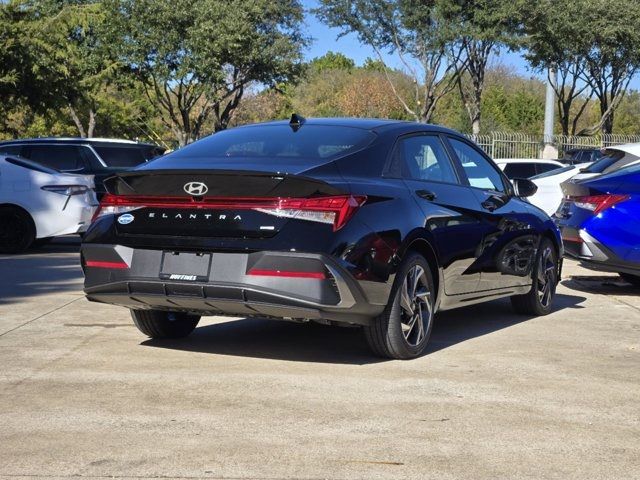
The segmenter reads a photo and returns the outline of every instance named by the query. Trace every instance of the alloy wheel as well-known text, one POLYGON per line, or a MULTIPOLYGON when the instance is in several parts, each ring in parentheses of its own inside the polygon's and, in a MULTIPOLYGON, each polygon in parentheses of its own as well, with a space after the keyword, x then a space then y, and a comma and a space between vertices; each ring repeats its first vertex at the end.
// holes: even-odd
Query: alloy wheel
POLYGON ((551 303, 555 286, 556 274, 556 266, 554 260, 553 253, 550 247, 548 247, 543 250, 539 260, 537 280, 538 297, 541 305, 546 309, 551 303))
POLYGON ((400 292, 401 320, 402 333, 405 339, 410 346, 415 347, 421 344, 429 330, 430 324, 433 320, 433 310, 431 304, 431 294, 426 274, 422 266, 414 264, 408 272, 405 278, 400 292))

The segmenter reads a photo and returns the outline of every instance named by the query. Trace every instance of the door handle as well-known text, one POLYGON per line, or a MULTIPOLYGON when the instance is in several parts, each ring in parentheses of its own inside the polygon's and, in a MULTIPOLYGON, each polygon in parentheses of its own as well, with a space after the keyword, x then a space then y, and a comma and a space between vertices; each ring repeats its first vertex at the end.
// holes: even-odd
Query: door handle
POLYGON ((418 190, 414 193, 419 197, 429 201, 432 201, 436 199, 436 194, 430 191, 426 190, 418 190))

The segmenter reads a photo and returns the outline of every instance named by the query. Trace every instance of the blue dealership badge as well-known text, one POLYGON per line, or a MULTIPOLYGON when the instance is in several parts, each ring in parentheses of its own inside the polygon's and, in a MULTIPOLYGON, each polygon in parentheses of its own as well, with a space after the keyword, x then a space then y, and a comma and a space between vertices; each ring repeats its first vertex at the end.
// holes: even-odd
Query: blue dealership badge
POLYGON ((120 216, 117 220, 119 224, 126 225, 132 223, 134 220, 134 215, 130 214, 127 213, 120 216))

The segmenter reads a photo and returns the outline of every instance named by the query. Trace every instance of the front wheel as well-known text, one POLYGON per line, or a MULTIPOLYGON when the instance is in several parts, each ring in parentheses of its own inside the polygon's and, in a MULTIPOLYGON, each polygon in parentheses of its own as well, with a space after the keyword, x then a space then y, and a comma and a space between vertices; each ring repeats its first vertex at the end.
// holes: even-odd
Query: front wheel
POLYGON ((558 260, 555 248, 551 241, 547 239, 543 239, 540 244, 537 254, 533 274, 533 282, 531 290, 526 294, 511 297, 512 305, 517 313, 528 315, 540 316, 549 314, 552 309, 552 304, 555 294, 558 281, 558 260))
POLYGON ((372 321, 371 325, 364 327, 365 337, 372 351, 378 356, 395 359, 409 359, 414 358, 424 353, 431 333, 434 316, 434 304, 435 296, 431 271, 425 258, 416 253, 410 253, 401 265, 396 276, 388 304, 383 313, 372 321))
POLYGON ((619 274, 622 279, 631 284, 634 286, 636 286, 640 287, 640 276, 631 274, 625 273, 620 272, 619 274))
POLYGON ((179 312, 169 312, 154 310, 135 310, 131 309, 131 314, 136 327, 144 334, 155 339, 169 339, 182 338, 188 336, 196 327, 201 317, 179 312))

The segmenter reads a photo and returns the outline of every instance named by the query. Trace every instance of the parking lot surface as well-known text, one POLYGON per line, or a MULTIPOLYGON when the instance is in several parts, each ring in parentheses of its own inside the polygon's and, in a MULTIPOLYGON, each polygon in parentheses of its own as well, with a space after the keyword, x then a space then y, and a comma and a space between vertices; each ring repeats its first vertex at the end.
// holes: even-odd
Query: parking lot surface
POLYGON ((382 361, 369 355, 359 330, 255 319, 205 318, 191 337, 178 341, 150 341, 134 328, 127 309, 86 302, 81 291, 82 280, 76 242, 65 239, 24 255, 0 257, 0 478, 235 478, 239 479, 552 478, 627 479, 640 477, 640 293, 613 275, 594 273, 567 261, 553 314, 538 319, 514 315, 507 300, 439 314, 427 355, 414 361, 382 361))

